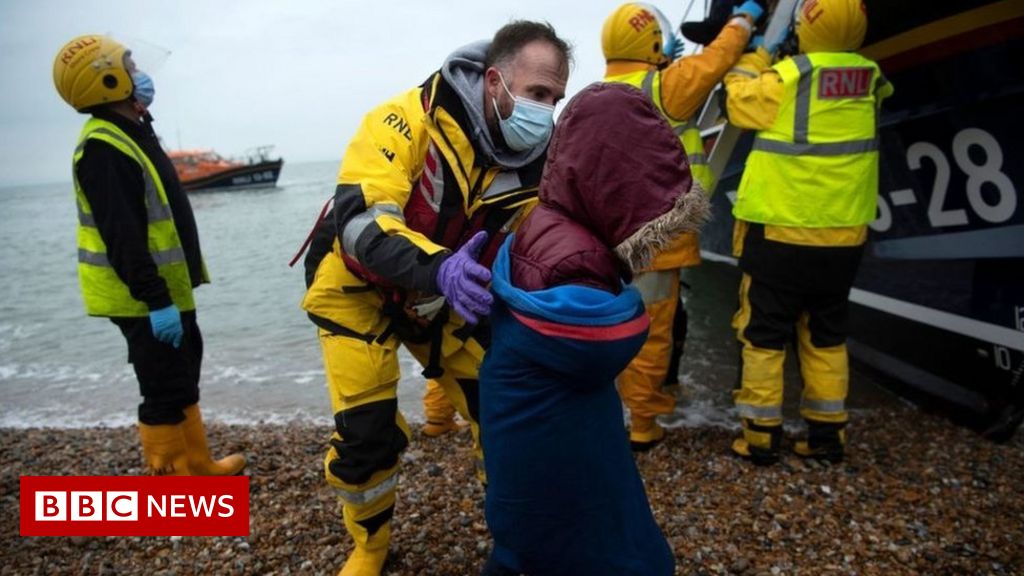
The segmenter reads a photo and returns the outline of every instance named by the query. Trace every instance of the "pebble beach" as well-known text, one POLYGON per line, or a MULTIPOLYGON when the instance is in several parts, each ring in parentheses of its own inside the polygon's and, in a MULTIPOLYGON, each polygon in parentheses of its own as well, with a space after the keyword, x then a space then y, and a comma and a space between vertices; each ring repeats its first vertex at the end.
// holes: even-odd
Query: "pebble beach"
MULTIPOLYGON (((719 427, 674 428, 660 446, 636 457, 654 513, 677 557, 676 574, 797 575, 909 575, 1024 574, 1024 482, 1024 442, 1019 435, 1006 445, 994 445, 968 430, 906 405, 857 412, 851 424, 847 461, 836 465, 809 463, 790 456, 774 467, 757 468, 727 453, 734 431, 719 427)), ((133 428, 51 429, 0 429, 0 508, 2 564, 0 574, 50 574, 179 576, 189 574, 336 574, 351 547, 333 494, 322 479, 322 453, 329 430, 313 424, 209 425, 210 443, 218 453, 242 449, 250 456, 251 530, 249 537, 25 538, 18 536, 18 478, 22 475, 141 475, 141 457, 133 428)), ((416 433, 405 455, 386 575, 477 575, 491 547, 483 512, 483 490, 472 473, 470 434, 465 430, 435 439, 416 433)))

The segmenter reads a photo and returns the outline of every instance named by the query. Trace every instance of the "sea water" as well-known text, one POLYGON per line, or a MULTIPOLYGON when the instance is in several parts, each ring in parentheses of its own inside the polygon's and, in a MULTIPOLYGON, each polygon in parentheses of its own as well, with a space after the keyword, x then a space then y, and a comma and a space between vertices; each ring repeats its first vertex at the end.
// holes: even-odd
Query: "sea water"
MULTIPOLYGON (((287 263, 302 244, 321 209, 333 193, 337 163, 286 164, 276 188, 190 193, 203 251, 213 282, 196 290, 199 324, 204 336, 205 353, 201 385, 202 402, 206 418, 237 424, 296 420, 332 422, 316 330, 299 306, 305 288, 302 262, 290 269, 287 263)), ((134 422, 139 390, 119 331, 109 320, 85 316, 76 271, 76 210, 71 182, 0 188, 0 427, 125 425, 134 422)), ((729 391, 735 381, 736 347, 728 324, 736 293, 734 277, 688 273, 693 290, 689 298, 690 334, 681 374, 687 407, 674 422, 685 425, 724 424, 736 421, 729 411, 729 391)), ((422 421, 423 380, 418 363, 404 349, 400 354, 402 374, 398 402, 409 421, 422 421)))

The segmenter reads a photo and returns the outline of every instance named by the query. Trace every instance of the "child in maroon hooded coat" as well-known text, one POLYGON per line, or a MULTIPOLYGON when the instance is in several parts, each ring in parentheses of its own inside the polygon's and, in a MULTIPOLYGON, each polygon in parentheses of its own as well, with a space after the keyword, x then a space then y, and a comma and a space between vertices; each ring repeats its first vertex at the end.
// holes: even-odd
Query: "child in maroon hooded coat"
POLYGON ((634 271, 646 266, 651 256, 683 231, 696 231, 707 215, 707 200, 692 181, 682 146, 664 118, 640 91, 622 84, 591 84, 566 106, 552 137, 539 194, 539 204, 500 251, 493 272, 492 343, 480 372, 480 424, 488 480, 486 515, 496 546, 483 574, 662 576, 673 573, 674 557, 651 512, 629 445, 615 379, 646 339, 648 319, 638 292, 628 285, 634 271))

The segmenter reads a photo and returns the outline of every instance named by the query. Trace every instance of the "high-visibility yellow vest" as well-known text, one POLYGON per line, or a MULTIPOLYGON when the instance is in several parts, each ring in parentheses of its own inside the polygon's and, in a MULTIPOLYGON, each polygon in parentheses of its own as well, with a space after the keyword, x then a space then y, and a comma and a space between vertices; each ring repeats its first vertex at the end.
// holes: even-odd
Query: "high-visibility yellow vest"
POLYGON ((702 137, 695 118, 682 121, 675 119, 665 112, 661 99, 661 75, 655 68, 606 77, 605 82, 618 82, 625 83, 640 89, 647 95, 669 123, 675 133, 679 138, 687 154, 692 176, 700 183, 705 190, 710 190, 714 179, 709 167, 702 137))
MULTIPOLYGON (((85 145, 89 139, 100 140, 112 146, 139 164, 145 185, 145 200, 148 222, 147 227, 148 247, 159 274, 166 281, 173 303, 182 311, 195 310, 191 281, 184 251, 178 235, 163 184, 155 167, 139 146, 123 131, 113 123, 93 117, 88 120, 83 128, 73 158, 76 167, 84 152, 85 145)), ((147 305, 131 296, 128 286, 120 279, 107 258, 107 248, 96 226, 91 207, 75 174, 74 183, 78 208, 78 223, 77 234, 79 279, 86 310, 89 315, 112 317, 143 317, 150 313, 147 305)))
POLYGON ((878 184, 877 92, 886 82, 874 61, 853 53, 808 53, 786 59, 773 66, 782 80, 784 93, 773 127, 757 132, 732 211, 736 219, 772 225, 815 228, 865 225, 875 219, 878 184))

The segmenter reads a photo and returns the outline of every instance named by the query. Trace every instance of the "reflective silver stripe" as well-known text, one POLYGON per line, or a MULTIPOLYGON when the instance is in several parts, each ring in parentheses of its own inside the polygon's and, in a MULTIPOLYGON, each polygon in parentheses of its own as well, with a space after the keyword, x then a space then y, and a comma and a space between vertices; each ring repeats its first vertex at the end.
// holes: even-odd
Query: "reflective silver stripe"
POLYGON ((365 505, 376 501, 385 496, 390 492, 394 490, 397 485, 398 476, 396 473, 379 484, 360 492, 351 491, 336 487, 339 497, 348 503, 356 505, 365 505))
MULTIPOLYGON (((171 220, 173 216, 169 205, 162 202, 156 185, 146 165, 145 159, 140 156, 141 152, 134 143, 105 128, 97 128, 91 133, 101 133, 110 137, 126 146, 132 153, 140 167, 144 181, 146 194, 147 218, 149 223, 171 220)), ((85 140, 76 149, 76 153, 84 148, 85 140)))
POLYGON ((637 274, 634 278, 633 285, 641 294, 644 303, 649 304, 663 301, 676 296, 670 292, 673 286, 673 275, 678 274, 678 270, 668 270, 664 271, 645 272, 637 274))
POLYGON ((845 411, 845 400, 815 400, 803 398, 800 405, 801 409, 807 409, 822 413, 840 413, 845 411))
POLYGON ((375 222, 376 217, 382 215, 388 215, 393 216, 404 222, 404 217, 400 208, 396 204, 381 203, 370 206, 367 211, 359 214, 350 219, 344 228, 342 235, 342 247, 346 254, 352 257, 357 257, 356 250, 356 244, 360 236, 367 227, 375 222))
MULTIPOLYGON (((184 249, 180 247, 150 253, 153 262, 158 266, 186 261, 184 249)), ((79 248, 78 251, 78 262, 103 267, 112 267, 105 253, 94 252, 79 248)))
POLYGON ((756 138, 753 146, 753 150, 786 155, 832 156, 872 152, 878 149, 878 138, 826 143, 790 143, 774 140, 756 138))
POLYGON ((78 207, 78 220, 80 225, 90 227, 96 227, 95 220, 92 214, 86 213, 82 208, 80 203, 76 203, 78 207))
POLYGON ((759 75, 755 72, 740 68, 736 67, 729 70, 728 74, 737 74, 751 78, 757 78, 759 75))
POLYGON ((795 143, 806 143, 808 139, 809 113, 811 101, 811 89, 813 77, 813 67, 808 55, 802 54, 792 58, 799 72, 799 76, 794 114, 794 129, 793 138, 795 143))
POLYGON ((691 165, 705 165, 709 162, 706 154, 689 154, 687 158, 691 165))
POLYGON ((641 89, 646 96, 653 101, 653 85, 654 79, 656 72, 653 70, 649 70, 645 76, 642 82, 641 89))
POLYGON ((517 173, 513 171, 501 171, 492 180, 488 187, 480 197, 484 199, 490 199, 510 191, 521 189, 523 186, 522 182, 517 173))
POLYGON ((765 419, 782 418, 782 406, 756 406, 748 404, 738 403, 736 405, 738 414, 741 418, 758 419, 765 419))
POLYGON ((81 263, 89 264, 97 266, 110 267, 110 265, 105 254, 88 251, 81 248, 78 248, 78 261, 81 263))

